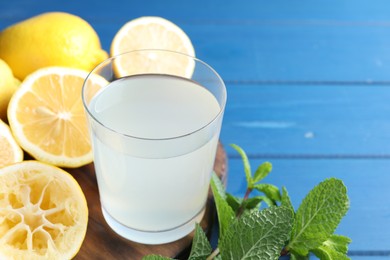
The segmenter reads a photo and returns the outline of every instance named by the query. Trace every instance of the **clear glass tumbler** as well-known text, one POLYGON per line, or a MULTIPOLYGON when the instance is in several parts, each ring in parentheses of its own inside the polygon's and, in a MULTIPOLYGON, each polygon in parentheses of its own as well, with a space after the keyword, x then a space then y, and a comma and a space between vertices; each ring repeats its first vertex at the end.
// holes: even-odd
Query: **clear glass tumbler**
POLYGON ((213 168, 227 95, 223 80, 210 66, 198 59, 175 52, 160 50, 140 50, 126 53, 110 58, 98 65, 86 78, 82 92, 83 101, 89 122, 94 156, 94 163, 103 215, 109 226, 118 234, 130 240, 147 244, 160 244, 178 240, 193 231, 196 222, 200 222, 204 214, 210 179, 213 168))

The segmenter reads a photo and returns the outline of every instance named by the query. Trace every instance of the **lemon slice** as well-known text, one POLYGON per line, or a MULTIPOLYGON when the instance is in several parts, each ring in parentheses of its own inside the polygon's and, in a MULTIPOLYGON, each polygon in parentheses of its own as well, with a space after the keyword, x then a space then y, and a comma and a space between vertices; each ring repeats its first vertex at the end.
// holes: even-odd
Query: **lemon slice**
POLYGON ((23 159, 23 151, 17 143, 14 138, 8 125, 4 123, 4 122, 0 120, 0 168, 1 168, 7 165, 17 162, 21 162, 23 159))
MULTIPOLYGON (((150 17, 148 16, 135 19, 128 22, 120 28, 113 39, 111 46, 111 55, 114 56, 125 52, 144 49, 151 49, 166 50, 181 53, 193 57, 195 56, 194 48, 189 38, 183 30, 173 23, 161 17, 150 17)), ((162 73, 176 75, 190 78, 193 72, 195 63, 192 59, 178 55, 174 55, 171 53, 164 53, 156 51, 147 55, 138 54, 138 57, 132 56, 128 59, 124 58, 119 61, 116 65, 117 72, 120 76, 144 73, 150 72, 153 73, 162 73)))
POLYGON ((77 181, 68 173, 59 168, 37 161, 23 161, 0 169, 0 259, 71 259, 79 250, 86 234, 88 219, 88 209, 85 197, 77 181))
MULTIPOLYGON (((10 126, 15 137, 22 148, 38 160, 62 167, 78 167, 86 164, 92 162, 92 155, 90 139, 86 115, 82 104, 81 93, 83 82, 89 72, 83 70, 61 67, 50 67, 38 70, 28 76, 22 83, 11 99, 8 108, 8 118, 10 126)), ((106 84, 97 80, 96 85, 106 84)))

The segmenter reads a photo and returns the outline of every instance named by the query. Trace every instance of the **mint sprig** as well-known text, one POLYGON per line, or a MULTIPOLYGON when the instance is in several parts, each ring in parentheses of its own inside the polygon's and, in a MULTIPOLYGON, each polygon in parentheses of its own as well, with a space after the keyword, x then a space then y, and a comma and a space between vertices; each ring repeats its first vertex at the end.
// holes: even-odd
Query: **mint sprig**
POLYGON ((253 210, 246 212, 239 218, 234 220, 220 241, 219 246, 222 259, 277 259, 290 234, 292 221, 292 213, 287 208, 281 207, 271 207, 260 211, 258 210, 253 210))
MULTIPOLYGON (((218 246, 213 251, 201 227, 196 224, 194 239, 189 258, 191 260, 207 260, 262 259, 266 260, 277 259, 282 255, 290 255, 291 260, 308 260, 312 254, 323 260, 338 260, 351 259, 347 256, 348 246, 351 241, 348 237, 333 234, 349 207, 349 201, 346 188, 341 180, 333 178, 326 179, 311 190, 303 200, 297 211, 293 207, 288 191, 284 186, 281 190, 274 185, 261 182, 272 172, 272 164, 268 162, 261 164, 252 175, 250 161, 243 149, 233 143, 232 147, 241 155, 247 186, 244 197, 238 197, 227 193, 221 181, 214 172, 211 179, 211 187, 214 197, 219 223, 219 233, 218 246), (252 191, 256 191, 257 195, 252 195, 252 191)), ((152 255, 142 258, 148 260, 163 260, 170 259, 160 256, 152 255)))
POLYGON ((351 241, 352 240, 347 237, 338 235, 333 235, 320 246, 313 250, 312 251, 318 258, 328 260, 336 259, 339 260, 349 259, 349 258, 345 256, 348 250, 348 245, 351 241))
POLYGON ((212 250, 211 246, 203 230, 199 224, 196 224, 194 237, 191 250, 191 253, 189 257, 189 260, 201 260, 205 259, 211 254, 212 250))
MULTIPOLYGON (((220 237, 223 237, 226 230, 228 230, 235 217, 235 213, 232 208, 229 204, 227 200, 227 197, 223 184, 219 178, 214 172, 212 175, 211 184, 211 188, 213 192, 215 202, 217 210, 218 219, 219 223, 220 237)), ((230 196, 233 198, 234 200, 234 196, 230 196)))
POLYGON ((319 247, 331 236, 346 213, 349 207, 349 201, 346 193, 346 189, 341 180, 331 178, 322 182, 312 190, 307 195, 298 209, 296 214, 290 241, 286 248, 301 255, 307 255, 310 250, 313 250, 319 247))

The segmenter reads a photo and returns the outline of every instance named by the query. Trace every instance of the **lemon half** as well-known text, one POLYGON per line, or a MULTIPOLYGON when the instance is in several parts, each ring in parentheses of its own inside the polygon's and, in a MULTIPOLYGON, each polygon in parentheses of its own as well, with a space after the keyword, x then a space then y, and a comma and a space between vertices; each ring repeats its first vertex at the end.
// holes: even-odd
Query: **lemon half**
MULTIPOLYGON (((182 29, 170 21, 161 17, 145 16, 130 21, 121 27, 114 37, 112 42, 110 51, 112 56, 131 51, 145 49, 166 50, 185 54, 191 57, 195 57, 195 51, 190 39, 182 29)), ((127 55, 128 59, 124 58, 118 59, 115 65, 116 72, 121 76, 145 73, 159 73, 175 75, 190 78, 194 70, 195 62, 191 59, 180 55, 166 54, 156 51, 147 56, 142 54, 137 56, 133 55, 127 55)))
POLYGON ((7 107, 10 99, 20 84, 20 82, 18 79, 14 78, 13 73, 11 69, 6 62, 1 59, 0 60, 0 119, 4 121, 7 121, 7 107))
POLYGON ((6 124, 1 120, 0 121, 0 168, 13 163, 22 161, 24 156, 23 151, 17 143, 14 138, 8 125, 6 124))
POLYGON ((88 209, 85 197, 77 181, 68 173, 59 168, 36 161, 23 161, 0 169, 0 259, 71 259, 79 251, 86 234, 88 219, 88 209))
MULTIPOLYGON (((22 83, 11 99, 8 108, 8 117, 9 123, 15 138, 23 149, 38 160, 62 167, 78 167, 90 163, 93 158, 87 120, 81 97, 81 92, 84 80, 87 76, 89 72, 83 70, 61 67, 50 67, 38 70, 28 76, 22 83)), ((100 83, 97 81, 96 85, 103 84, 107 82, 100 83)))

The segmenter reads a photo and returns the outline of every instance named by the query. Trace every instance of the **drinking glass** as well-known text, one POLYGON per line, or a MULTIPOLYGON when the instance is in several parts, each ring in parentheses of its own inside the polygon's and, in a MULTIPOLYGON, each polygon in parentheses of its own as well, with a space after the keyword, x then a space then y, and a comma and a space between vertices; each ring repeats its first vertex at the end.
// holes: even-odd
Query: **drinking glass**
POLYGON ((108 225, 118 234, 132 241, 148 244, 162 244, 180 239, 193 231, 196 222, 200 222, 204 214, 211 176, 213 168, 227 95, 223 80, 211 67, 199 59, 175 52, 163 50, 138 50, 121 54, 110 58, 100 64, 89 74, 84 83, 82 93, 83 102, 89 123, 94 157, 94 163, 103 215, 108 225))

